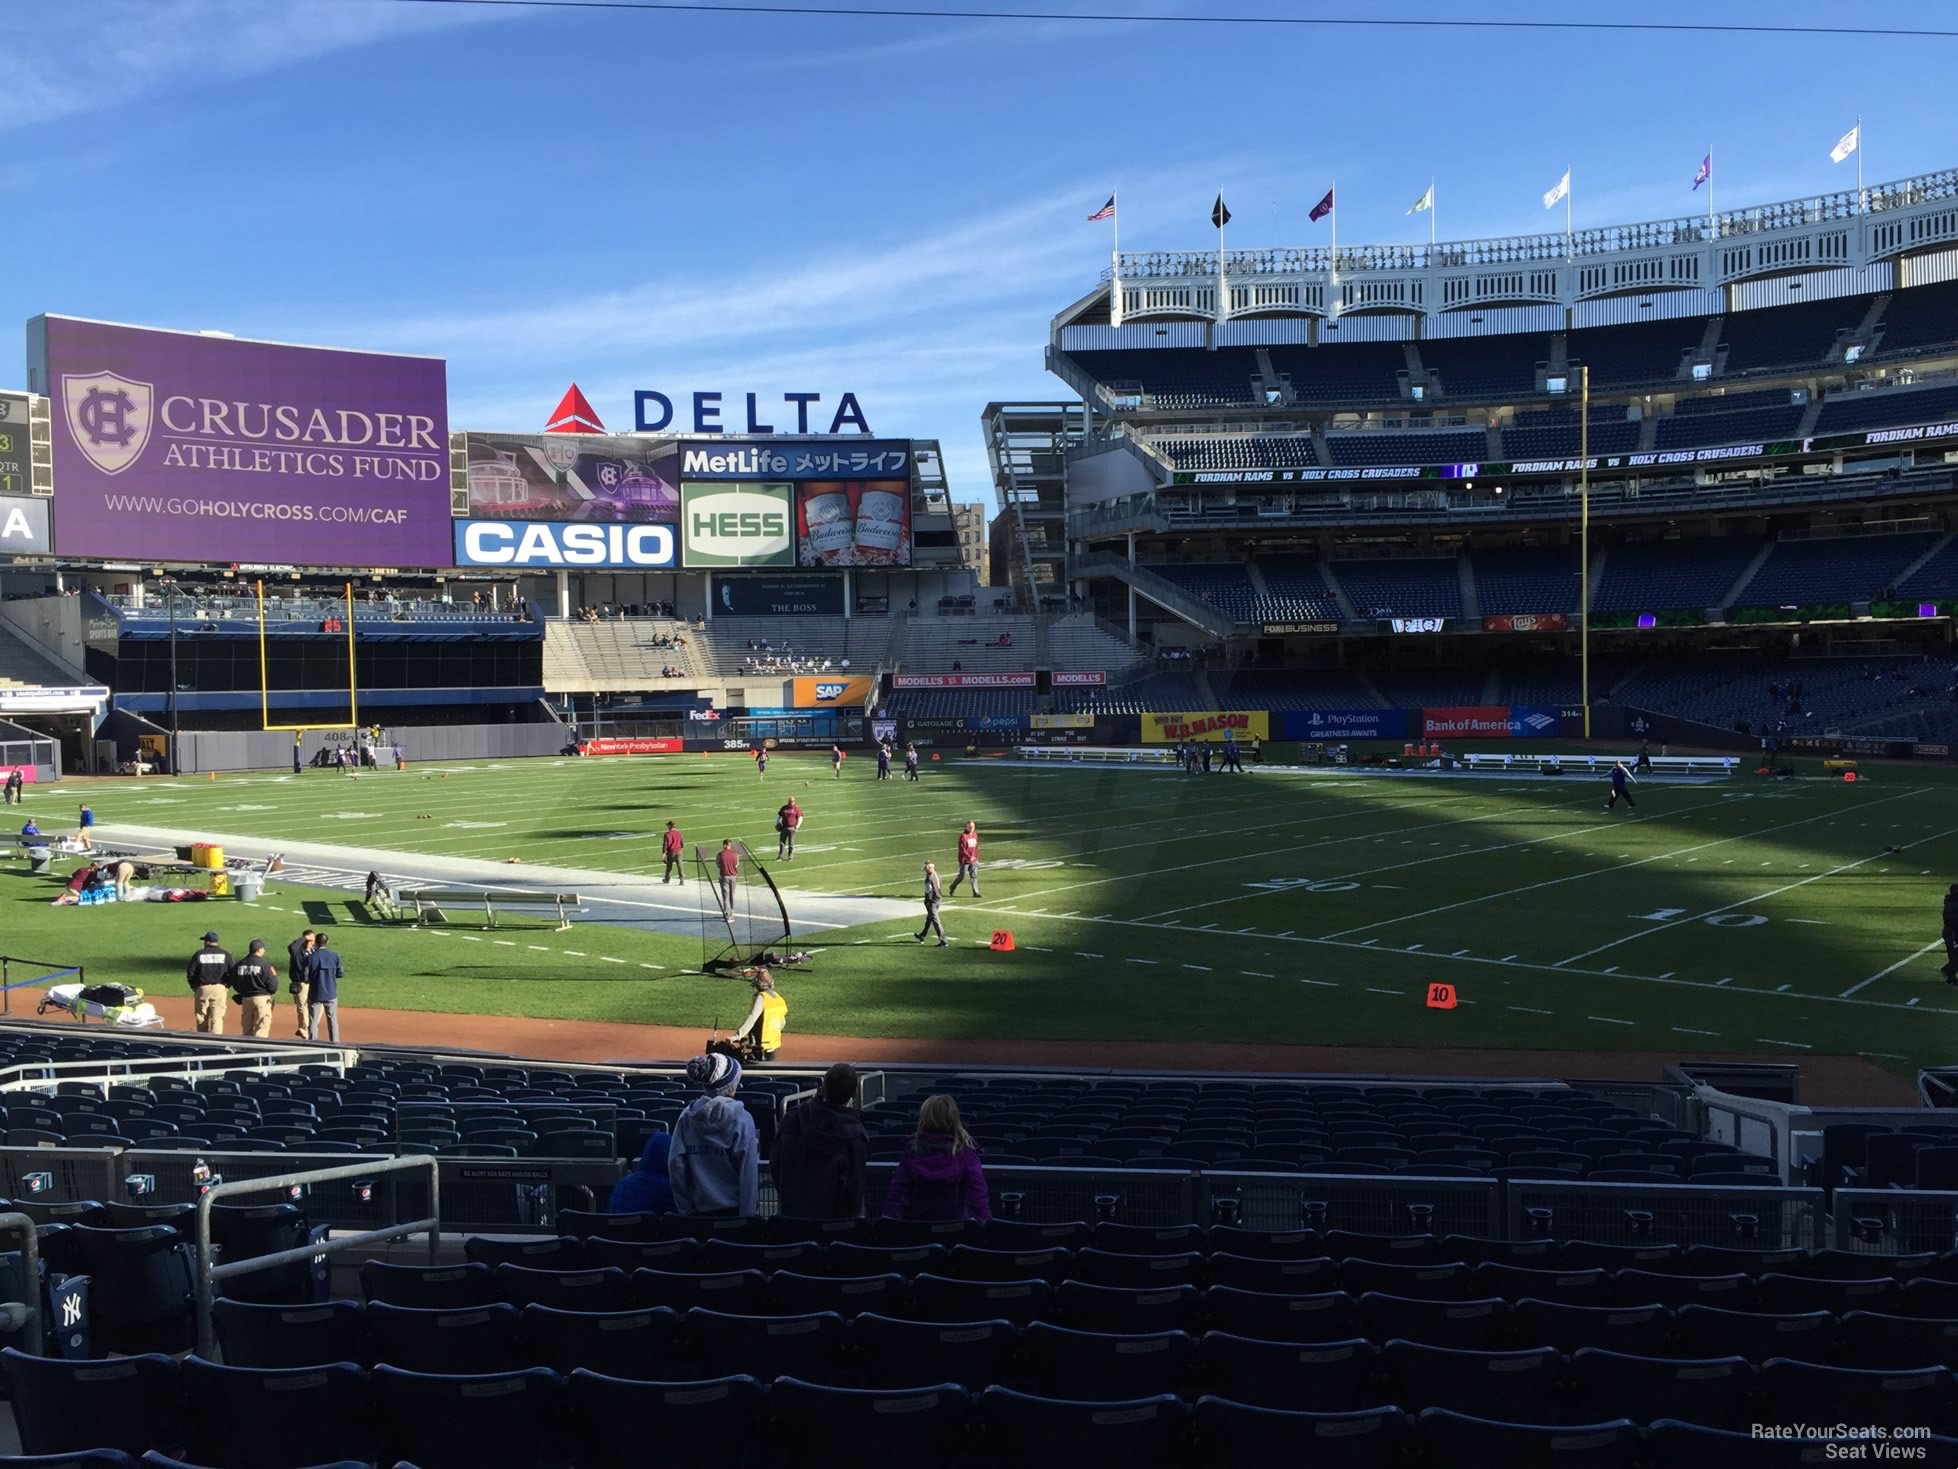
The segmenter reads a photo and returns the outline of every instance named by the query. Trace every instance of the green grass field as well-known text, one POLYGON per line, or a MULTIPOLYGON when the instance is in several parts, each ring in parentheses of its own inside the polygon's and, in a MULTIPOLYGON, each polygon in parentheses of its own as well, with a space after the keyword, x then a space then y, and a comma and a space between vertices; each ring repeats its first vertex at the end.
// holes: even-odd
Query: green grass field
MULTIPOLYGON (((1958 872, 1958 778, 1915 768, 1889 768, 1854 786, 1820 778, 1640 786, 1637 810, 1606 814, 1602 781, 1414 778, 1270 771, 1204 778, 1141 768, 1034 768, 976 759, 927 766, 923 782, 879 784, 862 756, 835 782, 823 757, 780 755, 763 784, 742 757, 540 761, 391 772, 84 783, 30 790, 27 809, 58 830, 90 799, 110 842, 119 823, 347 845, 349 866, 388 865, 388 852, 524 860, 524 882, 544 863, 658 877, 657 831, 675 817, 693 845, 736 836, 771 856, 773 810, 793 791, 808 812, 800 856, 775 874, 794 891, 914 897, 926 857, 951 877, 958 826, 976 819, 983 837, 983 901, 962 896, 945 909, 952 950, 917 946, 915 916, 808 937, 818 957, 785 983, 795 1031, 849 1035, 1135 1039, 1868 1055, 1895 1071, 1958 1055, 1958 992, 1940 981, 1939 899, 1958 872), (1422 1004, 1430 982, 1455 984, 1463 1005, 1445 1013, 1422 1004), (994 928, 1012 929, 1018 953, 987 952, 994 928)), ((51 908, 54 884, 0 868, 0 952, 88 965, 90 974, 177 994, 185 958, 208 923, 236 950, 260 933, 278 950, 306 922, 338 926, 350 1005, 706 1026, 739 1018, 745 991, 698 975, 699 939, 585 921, 566 934, 528 918, 490 935, 466 922, 425 932, 374 924, 346 893, 279 882, 256 909, 232 903, 51 908)))

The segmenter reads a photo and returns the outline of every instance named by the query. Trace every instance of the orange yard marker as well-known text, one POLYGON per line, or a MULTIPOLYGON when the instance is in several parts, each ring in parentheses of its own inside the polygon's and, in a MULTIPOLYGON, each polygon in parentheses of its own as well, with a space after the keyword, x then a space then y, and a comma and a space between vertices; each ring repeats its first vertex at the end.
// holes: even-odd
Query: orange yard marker
POLYGON ((1010 930, 997 930, 993 932, 989 946, 992 951, 999 952, 1013 952, 1016 948, 1014 937, 1010 930))
POLYGON ((1447 1010, 1451 1010, 1457 1007, 1458 1000, 1454 986, 1446 983, 1431 983, 1428 988, 1426 1004, 1428 1008, 1447 1010))

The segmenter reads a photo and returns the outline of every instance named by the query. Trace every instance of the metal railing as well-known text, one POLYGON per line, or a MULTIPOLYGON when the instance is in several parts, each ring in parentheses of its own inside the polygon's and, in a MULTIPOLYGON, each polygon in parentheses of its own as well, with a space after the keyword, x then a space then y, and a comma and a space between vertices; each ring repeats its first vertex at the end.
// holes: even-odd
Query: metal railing
POLYGON ((1842 1189, 1836 1189, 1831 1197, 1833 1237, 1836 1248, 1867 1254, 1903 1254, 1929 1251, 1946 1252, 1958 1246, 1958 1192, 1893 1189, 1842 1189))
POLYGON ((242 1051, 220 1049, 217 1043, 200 1052, 188 1038, 172 1037, 173 1043, 184 1045, 182 1052, 164 1057, 102 1058, 61 1062, 52 1061, 22 1062, 0 1069, 0 1092, 45 1088, 50 1082, 98 1080, 104 1085, 135 1082, 144 1078, 212 1076, 237 1071, 268 1074, 293 1071, 304 1066, 328 1066, 343 1074, 358 1056, 352 1049, 332 1046, 283 1046, 276 1050, 242 1051))
POLYGON ((0 955, 0 1015, 11 1015, 11 992, 15 985, 13 976, 15 965, 30 968, 33 972, 18 982, 23 987, 45 980, 71 977, 77 984, 86 984, 85 966, 38 960, 22 956, 0 955))
MULTIPOLYGON (((290 1264, 313 1261, 322 1254, 372 1245, 420 1233, 428 1234, 430 1264, 438 1263, 440 1243, 439 1168, 431 1157, 376 1159, 349 1166, 216 1184, 198 1198, 194 1229, 197 1353, 211 1358, 216 1344, 213 1311, 216 1284, 224 1280, 290 1264), (427 1172, 431 1209, 425 1217, 227 1264, 215 1264, 211 1234, 212 1207, 222 1198, 346 1180, 364 1180, 407 1171, 427 1172)), ((23 1216, 0 1216, 0 1227, 10 1218, 23 1216)))
POLYGON ((1701 1244, 1770 1249, 1817 1249, 1827 1244, 1824 1191, 1805 1187, 1588 1182, 1553 1180, 1509 1180, 1505 1185, 1504 1237, 1513 1239, 1554 1238, 1628 1244, 1701 1244))
POLYGON ((29 1216, 18 1212, 0 1213, 0 1234, 13 1233, 20 1235, 25 1287, 21 1306, 20 1349, 30 1355, 42 1355, 45 1325, 42 1311, 37 1226, 29 1216))

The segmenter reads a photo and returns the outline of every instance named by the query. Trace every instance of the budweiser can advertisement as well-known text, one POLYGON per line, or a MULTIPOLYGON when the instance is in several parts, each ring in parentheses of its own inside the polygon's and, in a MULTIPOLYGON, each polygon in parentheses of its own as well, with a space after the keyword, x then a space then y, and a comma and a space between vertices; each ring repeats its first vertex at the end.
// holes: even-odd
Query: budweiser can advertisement
POLYGON ((801 560, 803 564, 846 564, 854 543, 855 514, 848 485, 843 483, 817 483, 805 486, 800 502, 801 560))
POLYGON ((910 490, 908 481, 821 481, 805 483, 797 488, 798 565, 814 567, 907 567, 911 561, 910 490))

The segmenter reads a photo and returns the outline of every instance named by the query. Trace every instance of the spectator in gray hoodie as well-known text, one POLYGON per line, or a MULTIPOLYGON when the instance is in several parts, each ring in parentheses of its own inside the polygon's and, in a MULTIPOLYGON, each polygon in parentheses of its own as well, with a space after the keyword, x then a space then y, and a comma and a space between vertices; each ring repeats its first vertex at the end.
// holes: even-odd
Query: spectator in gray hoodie
POLYGON ((758 1211, 758 1138, 753 1118, 735 1096, 742 1072, 739 1062, 722 1053, 693 1058, 686 1067, 688 1078, 702 1089, 703 1095, 689 1104, 673 1125, 668 1170, 677 1214, 696 1216, 755 1216, 758 1211))

